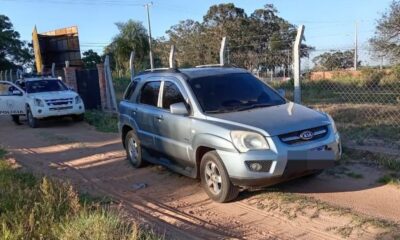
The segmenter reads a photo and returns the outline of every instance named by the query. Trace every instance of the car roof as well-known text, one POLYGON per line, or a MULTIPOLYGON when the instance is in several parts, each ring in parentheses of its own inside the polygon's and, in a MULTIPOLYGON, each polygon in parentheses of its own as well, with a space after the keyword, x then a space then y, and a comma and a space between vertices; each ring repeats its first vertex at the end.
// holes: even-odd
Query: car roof
POLYGON ((189 79, 199 78, 204 77, 218 75, 230 74, 235 73, 248 73, 248 71, 244 69, 240 68, 230 67, 201 67, 197 68, 193 68, 179 69, 181 73, 185 74, 189 79))
POLYGON ((248 73, 248 71, 244 69, 240 68, 232 67, 196 67, 192 68, 185 68, 173 69, 169 68, 155 69, 153 71, 149 70, 144 71, 137 74, 136 76, 148 75, 155 74, 164 74, 162 73, 171 74, 180 74, 182 75, 188 80, 196 78, 219 75, 235 73, 248 73))

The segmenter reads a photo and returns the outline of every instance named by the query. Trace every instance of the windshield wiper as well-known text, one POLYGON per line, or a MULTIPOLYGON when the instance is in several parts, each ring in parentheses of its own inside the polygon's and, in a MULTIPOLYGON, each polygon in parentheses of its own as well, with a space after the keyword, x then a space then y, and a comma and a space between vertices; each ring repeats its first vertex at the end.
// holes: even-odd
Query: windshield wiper
POLYGON ((268 103, 263 103, 259 104, 253 104, 248 106, 244 106, 236 109, 236 111, 242 111, 258 108, 260 108, 273 106, 276 104, 268 103))

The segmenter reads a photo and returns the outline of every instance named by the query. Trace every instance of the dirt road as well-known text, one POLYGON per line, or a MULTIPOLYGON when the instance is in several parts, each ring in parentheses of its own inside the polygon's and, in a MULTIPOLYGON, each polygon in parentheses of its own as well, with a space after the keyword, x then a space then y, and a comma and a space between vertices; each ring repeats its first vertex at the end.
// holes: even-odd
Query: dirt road
POLYGON ((377 169, 363 165, 346 166, 346 171, 358 171, 365 177, 358 179, 339 174, 323 174, 313 179, 301 179, 258 191, 241 193, 239 200, 228 204, 220 204, 210 201, 202 190, 198 181, 176 174, 157 166, 150 166, 140 169, 133 169, 125 158, 118 134, 109 134, 97 132, 90 126, 84 123, 74 123, 69 121, 55 122, 46 122, 42 128, 30 129, 27 125, 15 126, 8 118, 0 117, 0 145, 8 149, 19 164, 35 172, 71 181, 81 191, 111 197, 125 210, 128 215, 163 232, 169 237, 179 239, 361 239, 395 239, 400 237, 400 189, 390 185, 380 185, 376 182, 383 174, 377 169), (145 183, 147 187, 136 189, 141 183, 145 183))

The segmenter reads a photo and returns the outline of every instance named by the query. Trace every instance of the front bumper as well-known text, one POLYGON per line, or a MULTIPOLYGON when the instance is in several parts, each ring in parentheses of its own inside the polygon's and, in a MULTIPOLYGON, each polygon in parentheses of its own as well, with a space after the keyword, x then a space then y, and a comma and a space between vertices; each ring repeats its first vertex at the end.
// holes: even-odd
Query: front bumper
POLYGON ((284 143, 277 137, 272 137, 267 140, 271 148, 267 150, 250 151, 245 153, 233 152, 218 150, 217 151, 223 162, 233 183, 239 186, 268 186, 286 180, 313 173, 319 170, 334 166, 336 162, 341 156, 341 146, 339 133, 329 134, 324 138, 305 143, 290 145, 284 143), (257 162, 266 167, 261 171, 255 171, 250 169, 249 162, 257 162), (327 150, 323 151, 313 151, 311 150, 325 145, 327 150))
POLYGON ((74 115, 80 115, 84 113, 85 109, 83 104, 72 104, 74 105, 59 106, 55 106, 35 107, 31 109, 34 117, 39 119, 51 117, 69 116, 74 115))

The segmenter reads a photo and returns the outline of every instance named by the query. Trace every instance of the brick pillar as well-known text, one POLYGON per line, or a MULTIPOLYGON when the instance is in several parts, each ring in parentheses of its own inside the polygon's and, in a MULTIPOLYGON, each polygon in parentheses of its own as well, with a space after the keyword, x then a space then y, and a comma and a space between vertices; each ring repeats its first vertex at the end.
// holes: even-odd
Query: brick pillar
POLYGON ((64 83, 65 81, 66 85, 72 88, 76 91, 78 91, 77 82, 76 72, 76 68, 74 67, 68 67, 64 68, 64 72, 65 78, 64 83))
POLYGON ((107 102, 106 85, 106 79, 104 69, 104 64, 97 64, 98 75, 100 92, 101 102, 101 106, 103 110, 107 108, 107 102))

